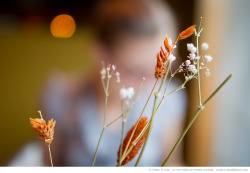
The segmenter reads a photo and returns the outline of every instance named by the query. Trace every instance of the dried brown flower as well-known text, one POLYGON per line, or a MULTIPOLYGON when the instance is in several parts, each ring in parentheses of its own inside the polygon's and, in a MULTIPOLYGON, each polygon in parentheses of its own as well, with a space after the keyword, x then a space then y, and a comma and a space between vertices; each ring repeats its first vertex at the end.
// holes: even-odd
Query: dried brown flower
MULTIPOLYGON (((141 148, 146 138, 146 136, 148 132, 148 127, 147 130, 145 132, 133 148, 129 153, 124 159, 121 164, 121 165, 125 165, 126 164, 132 160, 133 160, 135 156, 139 153, 139 151, 141 148)), ((143 130, 146 125, 147 125, 148 121, 147 122, 147 117, 142 117, 139 121, 139 122, 132 138, 132 141, 135 141, 136 139, 140 134, 143 130)), ((124 138, 122 151, 122 155, 124 154, 123 152, 128 144, 128 142, 130 138, 135 127, 135 124, 128 132, 125 138, 124 138)), ((119 149, 117 153, 118 157, 117 162, 119 162, 119 160, 120 146, 119 149)), ((133 142, 131 142, 128 147, 129 149, 133 144, 133 142)))
POLYGON ((167 52, 163 50, 162 46, 160 51, 157 55, 157 64, 155 68, 155 77, 156 79, 161 78, 162 78, 164 74, 166 71, 165 65, 167 61, 170 54, 170 53, 167 52))
POLYGON ((191 26, 179 34, 178 38, 181 39, 179 40, 185 39, 190 36, 192 35, 195 30, 196 25, 193 25, 191 26))
POLYGON ((46 121, 43 119, 38 118, 34 119, 30 118, 30 121, 31 125, 33 128, 38 134, 39 138, 44 139, 45 143, 48 145, 50 145, 52 142, 54 134, 54 129, 56 121, 52 121, 54 120, 52 119, 49 121, 48 122, 46 126, 46 121))

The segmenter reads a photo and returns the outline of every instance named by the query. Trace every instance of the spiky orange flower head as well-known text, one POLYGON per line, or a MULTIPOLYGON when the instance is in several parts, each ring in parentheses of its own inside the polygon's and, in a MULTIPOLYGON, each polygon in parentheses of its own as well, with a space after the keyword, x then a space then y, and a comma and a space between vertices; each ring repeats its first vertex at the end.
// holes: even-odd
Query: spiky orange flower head
POLYGON ((46 126, 46 121, 43 119, 38 118, 34 119, 30 118, 30 121, 31 125, 33 128, 37 133, 39 138, 44 139, 45 143, 48 145, 50 145, 52 142, 54 134, 54 129, 56 121, 52 121, 54 120, 52 118, 47 124, 46 126))
POLYGON ((164 42, 165 47, 167 51, 163 50, 162 46, 160 50, 160 51, 157 55, 157 64, 155 68, 155 77, 156 79, 161 78, 163 77, 166 71, 166 70, 165 66, 171 51, 172 51, 173 47, 172 46, 172 42, 170 38, 166 37, 165 41, 164 42))
MULTIPOLYGON (((128 163, 134 159, 135 157, 139 152, 146 138, 148 131, 148 126, 146 130, 140 139, 128 154, 124 159, 121 164, 122 165, 124 165, 128 163)), ((147 117, 142 117, 139 121, 139 122, 133 136, 131 141, 133 141, 137 140, 136 139, 140 134, 143 130, 146 125, 147 125, 148 121, 147 122, 147 117)), ((122 155, 125 154, 123 153, 125 149, 128 144, 130 138, 135 127, 135 124, 128 132, 125 138, 124 138, 122 150, 122 155)), ((117 158, 117 163, 119 162, 120 146, 119 149, 117 153, 118 159, 117 158)), ((130 142, 129 146, 127 147, 130 148, 133 144, 133 142, 130 142)))
POLYGON ((155 68, 155 78, 158 79, 163 77, 166 71, 166 67, 165 66, 167 62, 168 58, 170 54, 176 46, 176 45, 179 39, 180 40, 187 38, 193 34, 195 30, 196 25, 193 25, 191 26, 182 32, 178 35, 177 39, 173 45, 172 42, 170 38, 168 37, 165 38, 164 42, 165 50, 161 47, 160 51, 157 55, 157 64, 155 68))

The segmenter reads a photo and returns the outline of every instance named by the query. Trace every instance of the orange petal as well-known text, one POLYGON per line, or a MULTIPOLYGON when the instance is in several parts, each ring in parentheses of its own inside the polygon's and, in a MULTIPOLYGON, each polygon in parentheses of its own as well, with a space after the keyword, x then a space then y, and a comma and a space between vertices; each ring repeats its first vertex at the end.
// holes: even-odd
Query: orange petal
POLYGON ((196 25, 193 25, 191 26, 179 34, 178 38, 181 39, 179 40, 185 39, 190 36, 192 35, 195 30, 196 25))
POLYGON ((168 52, 171 52, 172 46, 172 42, 170 38, 166 37, 164 41, 164 43, 165 47, 168 52))

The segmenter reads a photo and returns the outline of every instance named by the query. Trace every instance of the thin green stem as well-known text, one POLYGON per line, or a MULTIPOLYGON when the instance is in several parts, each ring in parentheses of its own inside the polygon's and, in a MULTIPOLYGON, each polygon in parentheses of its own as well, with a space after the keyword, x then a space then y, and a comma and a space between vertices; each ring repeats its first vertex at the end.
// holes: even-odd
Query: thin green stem
MULTIPOLYGON (((202 104, 201 98, 201 94, 200 79, 200 69, 199 58, 197 60, 197 72, 198 82, 197 80, 198 84, 198 90, 199 102, 199 106, 203 105, 202 104)), ((201 16, 200 23, 196 37, 196 40, 197 44, 196 42, 197 52, 197 57, 199 57, 199 39, 200 34, 201 30, 202 17, 201 16)))
POLYGON ((136 98, 137 98, 143 83, 145 81, 145 77, 143 77, 139 86, 137 89, 132 101, 129 107, 126 111, 123 108, 123 99, 121 103, 122 104, 121 108, 122 107, 123 116, 122 114, 123 119, 122 124, 122 131, 121 140, 120 149, 118 163, 116 166, 121 166, 121 164, 123 160, 121 159, 122 157, 123 142, 124 134, 125 125, 127 120, 127 118, 129 114, 135 103, 136 98))
POLYGON ((154 117, 157 111, 157 104, 160 93, 163 86, 169 73, 169 71, 171 67, 171 62, 169 61, 167 68, 167 70, 162 80, 160 87, 156 93, 155 92, 155 97, 153 109, 151 118, 150 118, 148 134, 147 135, 143 146, 139 156, 136 162, 135 166, 138 166, 142 157, 143 154, 149 138, 152 128, 152 124, 153 124, 154 117))
POLYGON ((104 81, 102 80, 103 81, 103 85, 106 97, 105 98, 105 108, 104 117, 103 128, 98 142, 94 156, 92 162, 91 166, 94 166, 95 162, 99 147, 103 134, 106 128, 107 111, 107 106, 109 94, 108 90, 109 92, 109 72, 108 70, 108 74, 107 77, 108 75, 106 87, 105 89, 104 81))
POLYGON ((162 78, 162 82, 160 86, 159 91, 161 91, 164 84, 168 75, 169 71, 171 67, 171 62, 169 61, 167 68, 167 72, 165 74, 163 80, 162 78))
POLYGON ((228 81, 232 76, 232 74, 230 74, 221 84, 207 99, 202 105, 203 106, 199 106, 194 116, 185 129, 171 151, 168 156, 162 164, 161 166, 165 166, 177 148, 188 131, 198 116, 201 111, 205 106, 219 91, 228 81))
POLYGON ((108 127, 118 120, 123 116, 121 115, 119 116, 112 121, 110 123, 106 125, 106 129, 108 127))
POLYGON ((105 128, 103 128, 98 142, 96 150, 94 156, 94 158, 93 158, 91 166, 93 167, 95 163, 96 158, 99 147, 103 134, 105 130, 105 128))
POLYGON ((138 119, 132 132, 127 144, 125 149, 124 152, 125 154, 127 152, 128 146, 129 146, 133 136, 138 125, 139 121, 141 118, 148 103, 150 98, 151 98, 151 96, 159 80, 159 78, 158 78, 155 83, 153 88, 152 89, 152 90, 149 96, 143 109, 138 119))
POLYGON ((152 115, 150 121, 148 133, 144 143, 143 147, 137 160, 135 166, 138 166, 140 161, 143 154, 149 138, 152 128, 152 126, 155 114, 156 114, 157 102, 158 102, 159 92, 156 92, 155 94, 155 98, 154 103, 152 115))
POLYGON ((53 167, 53 164, 51 152, 50 145, 48 145, 49 152, 51 164, 51 167, 53 167))
POLYGON ((137 98, 142 86, 144 81, 145 81, 145 78, 143 77, 139 86, 138 89, 137 89, 132 101, 129 107, 125 113, 124 119, 127 119, 128 116, 135 103, 135 101, 137 98))
POLYGON ((119 162, 118 166, 121 166, 122 161, 121 160, 122 155, 123 143, 124 132, 125 126, 126 121, 124 119, 122 122, 122 128, 121 141, 120 147, 119 158, 119 162))

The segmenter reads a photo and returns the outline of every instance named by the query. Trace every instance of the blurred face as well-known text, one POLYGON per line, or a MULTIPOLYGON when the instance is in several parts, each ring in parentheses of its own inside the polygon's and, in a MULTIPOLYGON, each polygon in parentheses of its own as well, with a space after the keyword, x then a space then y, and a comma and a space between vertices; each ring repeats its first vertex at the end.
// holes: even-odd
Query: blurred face
POLYGON ((117 40, 113 49, 108 52, 111 62, 116 65, 119 70, 123 75, 127 75, 137 77, 137 78, 144 77, 150 77, 150 78, 154 76, 154 71, 156 63, 156 56, 164 39, 159 36, 134 36, 126 34, 117 37, 117 40))

